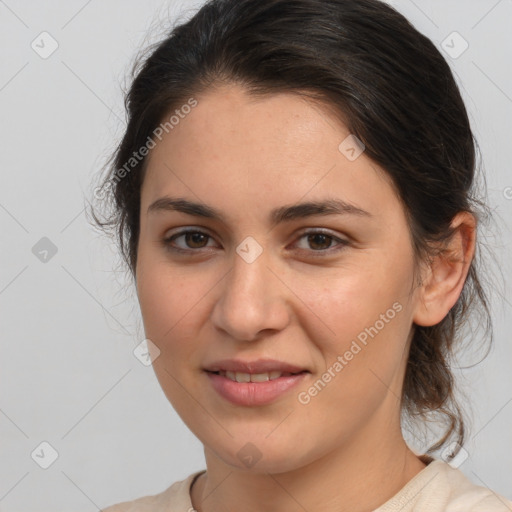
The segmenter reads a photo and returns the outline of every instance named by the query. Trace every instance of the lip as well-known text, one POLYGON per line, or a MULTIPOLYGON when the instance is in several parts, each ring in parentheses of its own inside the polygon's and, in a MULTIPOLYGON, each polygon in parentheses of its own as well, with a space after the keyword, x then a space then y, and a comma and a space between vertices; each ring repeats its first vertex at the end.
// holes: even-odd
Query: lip
POLYGON ((269 359, 262 359, 251 361, 246 361, 234 359, 218 361, 203 368, 213 388, 220 396, 234 405, 250 407, 266 405, 276 401, 280 397, 297 385, 310 373, 307 369, 285 362, 269 359), (237 382, 214 372, 225 371, 255 374, 276 371, 295 375, 284 375, 275 379, 262 382, 237 382))
POLYGON ((214 389, 221 397, 235 405, 249 407, 266 405, 273 402, 297 385, 310 373, 304 372, 294 375, 282 376, 272 380, 261 382, 256 382, 240 383, 218 374, 205 371, 214 389))
POLYGON ((204 369, 209 372, 228 371, 254 374, 259 373, 265 373, 273 371, 280 371, 284 373, 299 373, 305 371, 309 371, 305 368, 301 367, 277 360, 267 359, 260 359, 252 361, 245 361, 237 359, 227 359, 225 360, 221 360, 206 366, 204 369))

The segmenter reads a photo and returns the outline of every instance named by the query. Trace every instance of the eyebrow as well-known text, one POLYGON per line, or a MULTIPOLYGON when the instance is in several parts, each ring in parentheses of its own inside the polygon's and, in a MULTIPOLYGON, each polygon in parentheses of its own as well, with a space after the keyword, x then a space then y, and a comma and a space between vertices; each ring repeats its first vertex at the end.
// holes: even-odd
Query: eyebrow
MULTIPOLYGON (((321 215, 353 215, 363 217, 374 217, 371 213, 353 204, 344 201, 340 199, 327 199, 320 201, 314 201, 280 207, 271 211, 269 218, 272 225, 304 218, 321 215)), ((218 210, 205 204, 190 201, 183 198, 174 198, 166 196, 155 200, 148 208, 147 213, 153 213, 169 211, 177 211, 190 215, 220 221, 225 223, 227 218, 218 210)))

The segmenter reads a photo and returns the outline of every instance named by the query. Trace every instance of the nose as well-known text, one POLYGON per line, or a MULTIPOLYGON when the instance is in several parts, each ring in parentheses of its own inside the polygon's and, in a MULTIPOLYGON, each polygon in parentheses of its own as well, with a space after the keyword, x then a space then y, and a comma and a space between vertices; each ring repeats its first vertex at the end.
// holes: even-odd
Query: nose
POLYGON ((232 267, 223 280, 219 283, 220 291, 211 316, 212 321, 215 327, 226 332, 231 339, 242 341, 253 341, 277 331, 284 329, 290 322, 290 298, 292 293, 278 276, 279 272, 273 268, 264 251, 256 260, 249 263, 235 252, 232 267))

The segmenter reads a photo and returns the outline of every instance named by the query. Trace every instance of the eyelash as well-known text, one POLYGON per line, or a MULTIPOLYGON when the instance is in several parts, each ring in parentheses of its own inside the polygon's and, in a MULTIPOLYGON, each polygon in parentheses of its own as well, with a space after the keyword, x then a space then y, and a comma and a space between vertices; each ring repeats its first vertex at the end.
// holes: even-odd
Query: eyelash
MULTIPOLYGON (((321 257, 329 255, 339 252, 349 245, 348 241, 339 238, 322 230, 311 230, 301 233, 297 240, 299 240, 305 237, 313 235, 323 235, 332 240, 338 242, 338 249, 331 250, 334 248, 330 247, 322 250, 310 250, 309 252, 313 253, 314 257, 321 257)), ((172 245, 172 242, 179 238, 188 234, 198 234, 206 236, 211 240, 213 237, 202 231, 194 229, 188 229, 172 235, 162 240, 164 247, 169 251, 181 254, 188 254, 197 253, 205 248, 193 249, 183 249, 172 245)), ((309 251, 306 249, 300 249, 302 250, 309 251)))

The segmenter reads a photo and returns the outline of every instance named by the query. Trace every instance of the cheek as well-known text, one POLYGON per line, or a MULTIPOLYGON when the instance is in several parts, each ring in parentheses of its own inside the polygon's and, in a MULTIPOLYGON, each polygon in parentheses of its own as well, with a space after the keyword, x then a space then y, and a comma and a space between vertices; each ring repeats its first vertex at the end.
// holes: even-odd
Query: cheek
MULTIPOLYGON (((310 338, 321 352, 325 371, 331 369, 331 374, 324 374, 326 380, 335 382, 333 386, 329 385, 331 392, 325 393, 325 399, 338 407, 341 402, 349 408, 356 407, 361 400, 378 402, 396 377, 405 360, 404 350, 410 328, 407 289, 408 281, 398 277, 406 271, 405 262, 387 263, 381 261, 379 265, 339 272, 337 278, 329 280, 329 285, 310 289, 307 294, 312 317, 318 317, 327 328, 322 328, 322 336, 311 326, 310 338), (402 273, 395 267, 402 263, 402 273)), ((315 326, 320 323, 315 319, 315 326)))
POLYGON ((191 267, 187 269, 173 267, 169 262, 158 258, 142 255, 139 261, 137 277, 137 292, 144 325, 145 335, 158 346, 161 352, 162 360, 167 360, 171 363, 188 359, 190 355, 197 347, 198 331, 208 314, 205 310, 208 305, 207 298, 208 294, 219 280, 218 274, 212 275, 206 272, 199 272, 191 267))
POLYGON ((147 254, 142 251, 139 255, 137 270, 137 293, 144 324, 146 336, 157 341, 159 345, 172 335, 172 334, 180 324, 180 319, 184 317, 189 306, 193 299, 192 292, 194 286, 191 282, 187 285, 184 280, 179 278, 170 266, 147 254))
MULTIPOLYGON (((401 373, 406 361, 407 320, 405 307, 398 303, 392 294, 371 303, 364 301, 360 304, 343 299, 331 311, 329 326, 337 333, 322 339, 316 338, 317 347, 321 353, 319 372, 303 391, 302 400, 312 400, 305 410, 331 411, 329 414, 319 413, 319 427, 326 432, 337 432, 342 437, 362 427, 386 400, 396 406, 401 394, 401 373), (340 417, 346 428, 339 429, 340 417)), ((311 340, 316 340, 313 334, 311 340)))
POLYGON ((181 274, 167 262, 160 262, 155 259, 142 256, 139 261, 137 277, 137 292, 144 325, 145 336, 157 346, 160 352, 158 357, 153 361, 153 368, 163 391, 174 408, 186 417, 190 408, 190 398, 184 387, 184 383, 188 382, 187 389, 193 384, 193 380, 189 382, 190 376, 186 371, 186 362, 190 362, 196 357, 197 345, 197 321, 202 305, 201 299, 210 287, 196 276, 181 274))
POLYGON ((361 334, 360 339, 364 342, 365 332, 377 322, 377 328, 382 336, 385 331, 391 331, 396 317, 400 316, 396 309, 405 309, 404 301, 406 296, 404 281, 396 278, 397 274, 396 270, 381 262, 379 268, 375 270, 376 265, 369 265, 364 268, 341 269, 324 281, 321 286, 303 278, 299 281, 295 280, 301 296, 307 298, 306 302, 309 307, 311 318, 316 318, 315 325, 323 325, 322 332, 326 333, 330 352, 337 352, 346 349, 347 343, 361 334), (400 304, 393 308, 394 303, 400 304), (384 315, 384 320, 379 319, 384 315))

